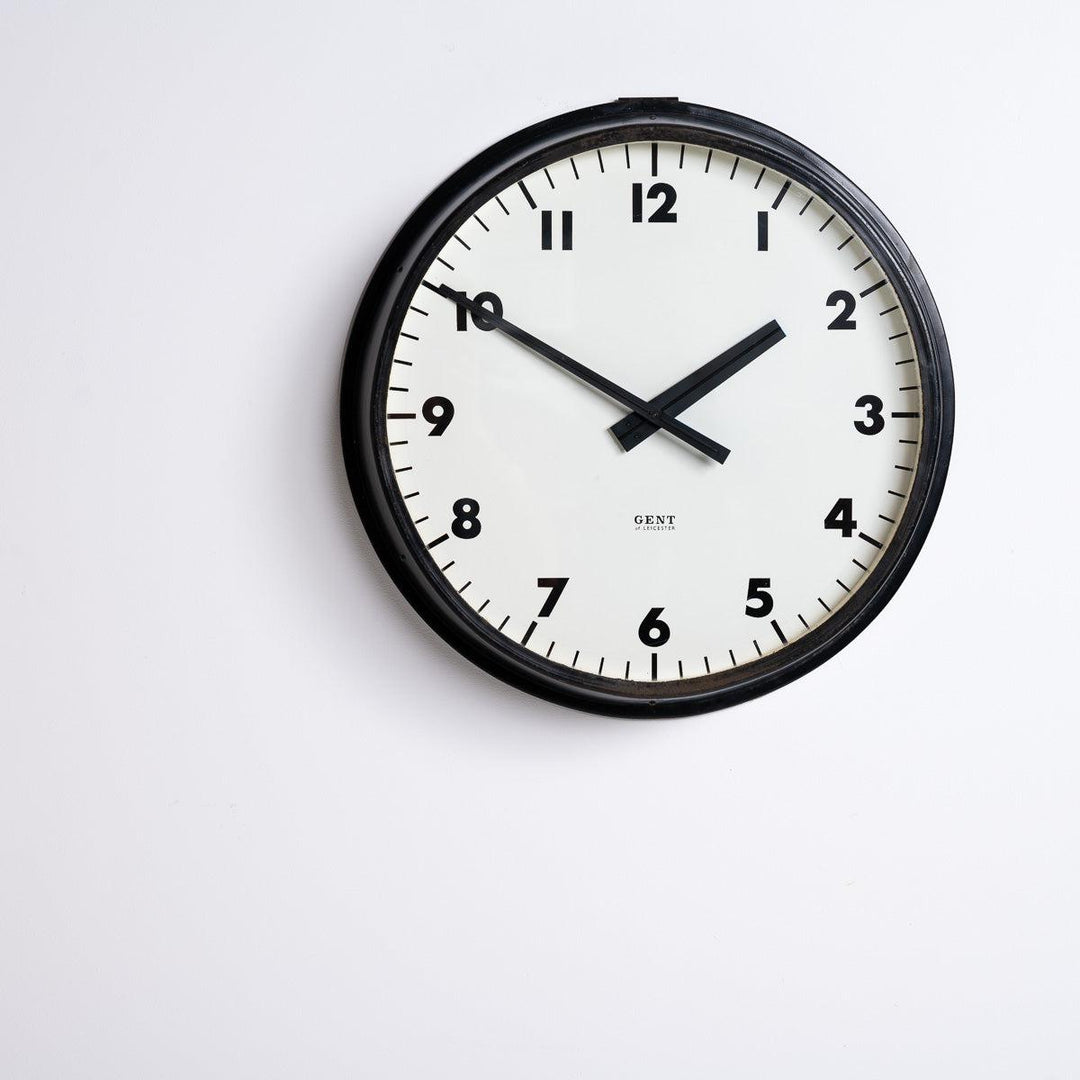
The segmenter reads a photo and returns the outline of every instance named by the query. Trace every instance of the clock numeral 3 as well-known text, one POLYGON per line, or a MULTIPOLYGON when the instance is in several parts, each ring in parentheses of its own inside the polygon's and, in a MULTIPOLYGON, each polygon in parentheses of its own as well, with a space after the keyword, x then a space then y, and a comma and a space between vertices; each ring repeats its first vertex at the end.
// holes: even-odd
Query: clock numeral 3
POLYGON ((454 407, 451 401, 445 397, 435 396, 426 400, 422 407, 422 414, 425 420, 433 426, 428 436, 441 436, 452 421, 455 413, 454 407))
POLYGON ((849 498, 839 498, 824 520, 824 528, 839 530, 845 538, 851 537, 859 526, 853 516, 853 500, 849 498))
POLYGON ((828 324, 828 329, 839 330, 851 330, 856 329, 856 322, 851 316, 855 313, 856 303, 854 296, 848 291, 838 290, 831 293, 826 302, 826 307, 833 307, 843 304, 841 312, 828 324))
MULTIPOLYGON (((470 319, 477 329, 488 331, 495 329, 494 325, 482 316, 468 311, 463 305, 456 304, 457 331, 464 331, 468 329, 468 323, 470 319)), ((491 292, 479 292, 473 298, 474 302, 483 306, 487 306, 496 318, 501 318, 503 314, 503 306, 499 297, 491 292)), ((465 299, 466 293, 459 291, 452 294, 458 298, 465 299)))
POLYGON ((770 614, 774 606, 773 596, 767 591, 771 586, 771 578, 750 578, 748 584, 747 599, 748 603, 745 608, 745 614, 753 617, 762 618, 770 614), (759 606, 751 606, 751 602, 757 602, 759 606))
POLYGON ((876 435, 884 429, 885 423, 883 415, 883 400, 873 395, 863 395, 855 402, 855 407, 867 409, 865 418, 853 422, 855 429, 865 435, 876 435))
POLYGON ((639 640, 647 647, 660 647, 667 643, 670 638, 671 633, 669 625, 658 617, 664 612, 664 607, 656 607, 651 609, 642 621, 638 629, 639 640))
MULTIPOLYGON (((677 196, 674 187, 667 183, 659 182, 650 186, 645 197, 650 200, 663 199, 663 203, 648 216, 648 222, 673 223, 677 221, 677 214, 673 209, 677 196)), ((632 188, 632 222, 643 222, 643 183, 633 183, 632 188)))
POLYGON ((469 498, 463 498, 456 501, 453 505, 454 518, 451 526, 451 530, 455 536, 461 539, 474 539, 481 533, 482 525, 479 519, 480 505, 477 500, 469 498))
MULTIPOLYGON (((553 211, 544 209, 541 213, 541 250, 553 250, 553 211)), ((573 250, 573 211, 564 209, 561 213, 561 250, 573 250)))

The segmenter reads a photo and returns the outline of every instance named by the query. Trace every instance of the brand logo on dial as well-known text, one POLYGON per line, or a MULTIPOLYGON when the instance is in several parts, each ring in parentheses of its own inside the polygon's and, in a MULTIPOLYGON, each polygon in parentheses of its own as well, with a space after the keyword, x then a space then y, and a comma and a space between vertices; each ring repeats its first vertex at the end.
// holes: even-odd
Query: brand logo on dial
POLYGON ((674 531, 676 526, 676 516, 672 514, 639 514, 634 517, 635 531, 674 531))

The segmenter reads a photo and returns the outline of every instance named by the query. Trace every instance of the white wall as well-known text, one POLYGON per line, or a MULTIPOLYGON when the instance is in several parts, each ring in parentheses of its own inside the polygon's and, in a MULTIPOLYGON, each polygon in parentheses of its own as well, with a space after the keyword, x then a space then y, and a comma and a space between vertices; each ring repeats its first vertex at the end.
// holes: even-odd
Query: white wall
POLYGON ((1078 351, 1075 6, 1053 2, 934 4, 383 3, 65 3, 5 0, 0 26, 0 1076, 15 1078, 365 1077, 380 1078, 1012 1077, 1080 1075, 1075 1023, 1080 983, 1076 671, 1078 351), (772 696, 711 717, 639 725, 574 714, 511 691, 465 664, 418 620, 389 584, 358 523, 340 465, 335 412, 340 359, 355 301, 382 247, 414 204, 459 163, 507 132, 571 107, 638 93, 673 94, 758 117, 816 148, 871 193, 912 246, 938 298, 954 352, 958 415, 953 470, 936 526, 915 569, 882 618, 828 665, 772 696))

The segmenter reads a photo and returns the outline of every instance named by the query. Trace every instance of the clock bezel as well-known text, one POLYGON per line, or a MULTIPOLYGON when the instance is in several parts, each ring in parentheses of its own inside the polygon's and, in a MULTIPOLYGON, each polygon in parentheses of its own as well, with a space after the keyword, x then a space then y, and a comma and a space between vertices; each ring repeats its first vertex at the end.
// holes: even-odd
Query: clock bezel
POLYGON ((513 686, 559 704, 598 713, 635 718, 668 717, 717 710, 777 689, 815 668, 852 641, 882 611, 908 573, 928 534, 944 488, 952 442, 954 395, 949 350, 938 309, 924 277, 906 244, 876 205, 838 169, 794 139, 746 117, 673 99, 627 99, 577 110, 537 123, 495 143, 452 174, 421 203, 393 238, 370 277, 355 313, 345 354, 341 387, 341 432, 346 470, 355 503, 378 557, 407 601, 444 640, 476 665, 513 686), (473 611, 442 576, 417 535, 395 484, 386 435, 386 377, 405 311, 428 266, 462 221, 507 185, 568 154, 626 141, 682 141, 739 153, 792 178, 840 214, 885 271, 908 320, 920 370, 923 424, 914 480, 892 540, 852 596, 826 620, 778 651, 726 671, 670 682, 631 682, 594 675, 543 659, 504 636, 473 611))

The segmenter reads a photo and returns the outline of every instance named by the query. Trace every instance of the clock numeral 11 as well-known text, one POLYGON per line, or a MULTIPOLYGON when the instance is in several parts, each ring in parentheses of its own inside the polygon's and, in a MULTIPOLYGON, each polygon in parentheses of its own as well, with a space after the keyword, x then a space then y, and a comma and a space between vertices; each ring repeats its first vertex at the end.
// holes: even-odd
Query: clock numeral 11
MULTIPOLYGON (((553 250, 553 211, 544 209, 541 213, 541 250, 553 250)), ((564 209, 561 213, 561 250, 573 250, 573 211, 564 209)))

